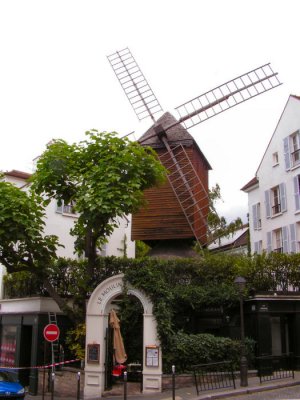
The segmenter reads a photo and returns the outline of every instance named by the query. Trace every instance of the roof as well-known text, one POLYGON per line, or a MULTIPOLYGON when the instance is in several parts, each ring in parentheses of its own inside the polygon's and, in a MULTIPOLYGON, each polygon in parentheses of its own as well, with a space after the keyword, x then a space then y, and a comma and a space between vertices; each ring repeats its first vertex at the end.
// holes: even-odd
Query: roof
POLYGON ((259 183, 258 179, 256 178, 258 177, 255 177, 251 179, 247 184, 243 186, 240 190, 245 191, 246 191, 259 183))
POLYGON ((298 100, 300 100, 300 96, 294 95, 289 95, 292 97, 298 100))
POLYGON ((208 246, 209 250, 215 250, 213 251, 219 250, 219 251, 223 250, 234 249, 241 247, 246 246, 248 242, 248 233, 249 227, 246 225, 239 229, 234 232, 234 233, 229 236, 218 239, 213 242, 208 246))
POLYGON ((8 171, 4 172, 4 175, 26 180, 30 178, 32 175, 32 174, 21 171, 15 170, 10 170, 12 171, 8 171))
POLYGON ((160 140, 154 129, 157 125, 161 125, 165 129, 171 125, 176 124, 176 125, 169 129, 168 129, 166 133, 168 141, 170 145, 176 145, 181 144, 187 146, 195 146, 200 154, 206 165, 208 170, 212 168, 196 142, 189 132, 183 127, 171 113, 166 112, 158 119, 156 123, 151 126, 138 140, 143 146, 149 146, 155 149, 164 148, 164 144, 160 140))

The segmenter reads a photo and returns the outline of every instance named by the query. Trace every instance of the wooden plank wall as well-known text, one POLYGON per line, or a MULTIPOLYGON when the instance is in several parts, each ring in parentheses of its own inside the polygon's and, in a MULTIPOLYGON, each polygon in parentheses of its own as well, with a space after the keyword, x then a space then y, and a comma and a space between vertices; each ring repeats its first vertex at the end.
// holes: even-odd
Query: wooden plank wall
MULTIPOLYGON (((132 240, 141 240, 145 241, 179 239, 186 239, 193 238, 193 234, 177 199, 170 185, 168 182, 158 188, 152 188, 145 191, 145 197, 148 204, 137 213, 133 215, 132 226, 132 240)), ((204 186, 208 191, 208 170, 198 151, 193 147, 189 147, 185 149, 194 164, 194 167, 202 180, 204 186)), ((206 226, 201 222, 197 224, 196 229, 205 241, 206 226)), ((208 202, 205 197, 200 203, 207 215, 208 206, 208 202)), ((166 150, 157 150, 161 152, 166 150)))

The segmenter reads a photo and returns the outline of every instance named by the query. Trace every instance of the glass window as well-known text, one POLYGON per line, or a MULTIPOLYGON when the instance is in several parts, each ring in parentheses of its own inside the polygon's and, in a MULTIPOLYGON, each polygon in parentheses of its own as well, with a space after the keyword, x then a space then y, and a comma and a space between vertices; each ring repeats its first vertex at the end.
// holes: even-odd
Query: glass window
POLYGON ((0 359, 1 365, 10 367, 15 366, 16 343, 16 337, 17 327, 15 326, 8 326, 4 325, 3 327, 2 325, 1 345, 0 352, 0 359))

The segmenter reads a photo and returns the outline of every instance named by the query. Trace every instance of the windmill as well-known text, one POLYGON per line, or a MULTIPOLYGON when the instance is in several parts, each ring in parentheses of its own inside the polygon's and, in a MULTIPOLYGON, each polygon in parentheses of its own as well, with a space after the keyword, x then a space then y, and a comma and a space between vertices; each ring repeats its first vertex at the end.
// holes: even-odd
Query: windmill
POLYGON ((149 145, 155 149, 160 160, 168 171, 168 181, 164 187, 159 189, 149 189, 144 193, 149 206, 133 216, 132 229, 132 239, 151 243, 161 241, 176 239, 195 239, 201 247, 206 246, 208 241, 208 215, 210 211, 209 203, 208 172, 211 167, 191 135, 187 130, 241 103, 281 85, 276 73, 273 72, 270 64, 266 64, 243 74, 175 108, 178 114, 178 120, 168 112, 155 120, 155 114, 163 111, 161 106, 129 49, 125 48, 112 54, 107 57, 138 119, 151 118, 153 122, 152 127, 138 140, 141 145, 149 145))

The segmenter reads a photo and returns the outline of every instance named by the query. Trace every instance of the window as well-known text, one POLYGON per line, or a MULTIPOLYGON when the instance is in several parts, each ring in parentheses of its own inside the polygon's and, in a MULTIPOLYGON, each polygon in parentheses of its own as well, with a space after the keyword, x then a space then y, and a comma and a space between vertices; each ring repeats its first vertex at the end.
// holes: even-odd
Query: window
POLYGON ((282 253, 283 252, 282 235, 282 230, 280 229, 276 230, 273 233, 274 250, 273 251, 278 253, 282 253))
POLYGON ((272 199, 272 215, 273 215, 277 214, 281 212, 281 208, 280 195, 279 186, 278 186, 271 189, 272 199))
POLYGON ((279 159, 278 152, 274 152, 276 153, 273 153, 272 157, 273 161, 273 166, 275 166, 279 164, 279 159))
POLYGON ((261 229, 261 214, 260 203, 257 203, 252 206, 253 224, 254 230, 258 230, 261 229))
POLYGON ((290 251, 289 234, 289 230, 287 226, 284 226, 284 227, 274 230, 270 232, 267 232, 267 252, 269 253, 273 251, 273 252, 282 253, 289 253, 290 251))
POLYGON ((299 131, 297 131, 292 134, 284 139, 284 155, 286 170, 287 170, 293 167, 300 165, 300 140, 299 131))
POLYGON ((285 185, 286 184, 282 183, 281 184, 276 186, 269 190, 265 191, 266 218, 269 218, 273 216, 275 216, 284 212, 287 210, 286 199, 286 192, 285 185))
POLYGON ((75 208, 75 204, 76 203, 72 202, 69 204, 64 204, 64 202, 62 202, 61 206, 60 204, 59 206, 57 202, 56 212, 59 213, 64 214, 75 215, 76 213, 75 208))
POLYGON ((297 132, 291 136, 292 149, 291 153, 292 157, 292 161, 293 165, 295 165, 299 164, 300 160, 300 154, 299 137, 299 133, 297 132))

